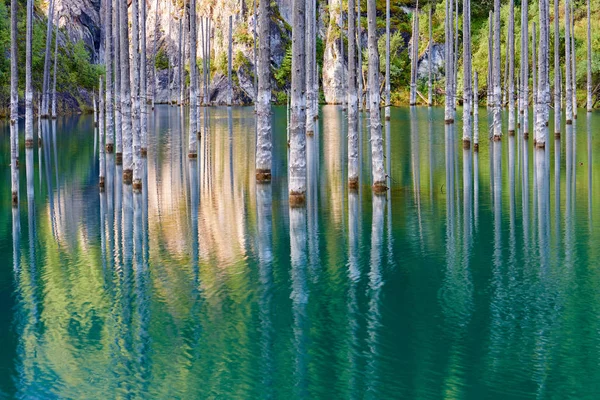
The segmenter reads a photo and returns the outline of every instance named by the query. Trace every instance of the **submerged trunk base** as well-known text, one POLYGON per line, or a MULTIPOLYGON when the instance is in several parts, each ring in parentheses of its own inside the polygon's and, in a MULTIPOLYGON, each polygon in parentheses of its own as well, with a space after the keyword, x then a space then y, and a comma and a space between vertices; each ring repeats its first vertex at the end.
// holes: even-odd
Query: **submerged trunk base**
POLYGON ((25 147, 28 148, 33 148, 34 145, 33 140, 34 139, 26 139, 25 142, 25 147))
POLYGON ((114 145, 112 144, 106 144, 105 149, 106 147, 106 152, 110 154, 112 154, 114 150, 114 145))
POLYGON ((132 184, 132 181, 133 173, 131 169, 125 169, 127 170, 123 170, 123 183, 128 185, 132 184))
POLYGON ((509 130, 508 133, 509 136, 515 136, 515 131, 513 130, 509 130))
POLYGON ((387 192, 388 188, 385 181, 378 181, 373 184, 372 189, 375 194, 382 194, 387 192))
POLYGON ((500 142, 502 140, 502 136, 500 135, 494 135, 493 137, 493 141, 496 142, 500 142))
POLYGON ((555 139, 560 139, 561 137, 561 132, 555 132, 555 136, 554 134, 555 139))
POLYGON ((289 206, 293 208, 297 208, 304 207, 306 203, 306 197, 305 193, 299 193, 291 191, 289 195, 289 206))
POLYGON ((122 159, 123 161, 122 153, 116 153, 115 160, 116 165, 122 165, 122 159))
POLYGON ((140 151, 141 157, 146 158, 147 156, 147 148, 141 148, 140 151))
POLYGON ((136 193, 141 193, 142 187, 142 183, 141 179, 136 179, 133 183, 133 191, 136 193))
POLYGON ((480 144, 476 143, 474 145, 474 151, 477 152, 479 151, 479 145, 480 144))
POLYGON ((353 177, 348 179, 348 186, 350 190, 355 191, 355 192, 358 191, 359 182, 358 177, 353 177))
POLYGON ((446 125, 450 125, 454 123, 454 119, 445 119, 445 123, 446 125))
POLYGON ((99 184, 100 192, 103 192, 105 187, 105 179, 104 177, 100 177, 99 180, 99 184))
POLYGON ((464 139, 463 142, 463 149, 465 150, 469 150, 471 146, 471 141, 468 139, 464 139))
POLYGON ((197 159, 198 156, 197 153, 193 153, 192 152, 188 153, 188 158, 191 159, 197 159))
POLYGON ((270 182, 271 180, 271 170, 269 169, 256 169, 256 173, 255 174, 257 183, 258 182, 270 182))

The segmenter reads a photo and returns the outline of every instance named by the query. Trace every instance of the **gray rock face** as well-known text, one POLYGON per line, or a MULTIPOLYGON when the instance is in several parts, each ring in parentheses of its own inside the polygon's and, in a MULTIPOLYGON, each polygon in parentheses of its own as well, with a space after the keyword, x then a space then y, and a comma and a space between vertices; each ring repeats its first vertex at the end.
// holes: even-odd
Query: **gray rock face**
MULTIPOLYGON (((100 0, 55 0, 55 11, 54 22, 58 21, 59 28, 66 30, 68 38, 73 42, 83 41, 90 52, 94 62, 101 61, 99 52, 101 41, 101 33, 100 28, 101 24, 100 11, 100 0)), ((48 17, 48 10, 49 2, 45 2, 43 11, 45 16, 48 17)))
POLYGON ((429 59, 428 59, 430 50, 431 51, 432 59, 432 80, 438 80, 444 77, 444 68, 445 52, 444 45, 433 43, 419 56, 417 69, 418 79, 423 80, 428 80, 429 59))

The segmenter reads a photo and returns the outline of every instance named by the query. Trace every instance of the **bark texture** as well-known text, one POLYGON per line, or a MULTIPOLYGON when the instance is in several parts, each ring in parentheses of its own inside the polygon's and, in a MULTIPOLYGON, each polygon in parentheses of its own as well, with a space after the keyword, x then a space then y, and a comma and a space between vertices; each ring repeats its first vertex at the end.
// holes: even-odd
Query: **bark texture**
POLYGON ((508 126, 509 134, 514 134, 516 122, 515 119, 515 88, 514 84, 515 78, 514 73, 515 63, 514 58, 515 54, 514 31, 514 0, 510 0, 509 5, 508 38, 508 80, 509 78, 508 87, 508 107, 509 111, 508 120, 508 126))
POLYGON ((501 106, 501 71, 500 36, 500 12, 501 4, 500 0, 494 0, 494 33, 493 56, 493 136, 494 140, 500 140, 502 135, 501 106))
POLYGON ((47 24, 45 53, 43 77, 42 96, 42 107, 41 114, 42 118, 48 118, 49 114, 49 98, 50 76, 50 59, 52 40, 53 23, 54 13, 54 4, 55 0, 50 0, 49 7, 47 24))
MULTIPOLYGON (((590 0, 587 0, 587 78, 586 95, 586 99, 587 111, 591 112, 593 107, 592 96, 592 71, 591 67, 592 61, 591 33, 591 11, 590 0)), ((556 3, 559 0, 555 0, 556 3)))
POLYGON ((104 54, 105 58, 104 58, 106 82, 105 98, 106 114, 106 121, 105 142, 107 147, 114 147, 114 139, 113 86, 112 76, 113 70, 113 63, 112 40, 113 36, 112 31, 112 0, 110 0, 105 2, 104 8, 105 14, 104 21, 105 27, 104 46, 105 44, 104 54))
POLYGON ((356 38, 355 4, 355 0, 348 0, 348 35, 349 39, 348 44, 348 116, 348 184, 351 189, 358 189, 358 183, 359 157, 358 140, 358 105, 356 63, 356 41, 352 39, 356 38))
POLYGON ((197 50, 196 10, 196 0, 190 0, 189 17, 190 24, 189 41, 190 78, 190 111, 188 157, 191 158, 197 158, 197 139, 199 130, 198 117, 198 109, 197 105, 198 95, 197 61, 197 55, 196 48, 197 50))
POLYGON ((121 86, 121 102, 123 154, 123 182, 126 184, 132 184, 133 164, 133 152, 132 111, 130 69, 129 36, 127 2, 121 1, 119 14, 120 20, 120 64, 121 86))
POLYGON ((33 99, 32 76, 32 40, 33 18, 33 0, 27 0, 27 6, 26 13, 27 11, 26 24, 26 77, 25 100, 25 137, 26 147, 33 146, 33 99))
POLYGON ((259 35, 258 76, 258 95, 256 107, 257 113, 256 174, 257 180, 268 181, 271 179, 272 158, 272 138, 271 115, 270 54, 270 3, 262 0, 259 4, 259 19, 258 23, 259 35))
POLYGON ((463 5, 463 97, 463 142, 465 146, 469 146, 471 141, 471 133, 472 129, 471 122, 471 113, 472 91, 471 85, 472 79, 471 41, 471 24, 470 0, 464 0, 463 5))
POLYGON ((566 92, 565 95, 565 102, 566 124, 571 124, 573 119, 573 106, 572 102, 573 98, 573 86, 571 81, 572 77, 571 70, 572 63, 571 62, 571 41, 570 4, 570 0, 565 0, 565 81, 566 92))

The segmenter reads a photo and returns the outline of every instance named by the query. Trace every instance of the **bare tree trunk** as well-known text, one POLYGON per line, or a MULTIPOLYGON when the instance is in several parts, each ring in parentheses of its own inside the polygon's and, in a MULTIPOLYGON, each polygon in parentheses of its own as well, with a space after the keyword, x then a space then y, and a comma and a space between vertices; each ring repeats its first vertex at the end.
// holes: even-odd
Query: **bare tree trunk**
MULTIPOLYGON (((314 135, 315 128, 314 111, 314 102, 316 97, 314 81, 315 75, 313 71, 316 66, 314 63, 313 52, 315 51, 316 41, 316 29, 315 25, 316 17, 316 11, 314 8, 315 4, 313 0, 307 0, 306 5, 306 56, 305 60, 306 64, 306 98, 307 102, 306 117, 306 134, 310 136, 314 135)), ((262 35, 259 39, 262 40, 262 35)))
POLYGON ((559 17, 560 19, 559 8, 559 0, 554 0, 554 73, 554 126, 555 138, 560 138, 561 120, 561 109, 560 92, 561 88, 560 71, 560 57, 559 52, 560 36, 559 17))
POLYGON ((357 0, 357 42, 358 64, 358 87, 359 107, 361 107, 363 112, 365 111, 365 103, 363 99, 364 96, 363 91, 364 91, 363 84, 363 74, 362 51, 362 27, 361 20, 362 22, 361 11, 361 6, 362 0, 357 0))
POLYGON ((549 71, 548 65, 549 65, 548 35, 549 29, 549 4, 548 0, 539 0, 540 38, 538 60, 539 73, 538 76, 538 110, 536 114, 536 135, 535 139, 536 147, 541 148, 545 148, 546 138, 546 134, 548 118, 548 109, 550 102, 549 71))
POLYGON ((228 53, 228 105, 231 106, 232 102, 233 95, 232 93, 233 89, 232 76, 232 37, 233 21, 233 17, 231 14, 229 17, 229 30, 228 53))
POLYGON ((593 108, 592 97, 592 72, 591 68, 592 60, 591 34, 591 13, 590 0, 587 0, 587 88, 587 95, 586 97, 587 111, 591 112, 593 108))
POLYGON ((458 70, 458 30, 459 0, 455 0, 454 14, 455 22, 455 26, 453 34, 454 39, 453 64, 453 77, 452 81, 453 87, 452 86, 453 102, 453 115, 456 111, 457 101, 457 92, 458 70))
POLYGON ((140 49, 140 148, 141 157, 146 157, 147 153, 147 137, 148 133, 147 116, 148 103, 147 94, 147 60, 146 37, 146 4, 144 0, 140 7, 139 25, 140 49))
MULTIPOLYGON (((537 31, 536 24, 537 23, 533 22, 532 27, 532 92, 533 98, 534 114, 537 113, 538 93, 538 79, 537 56, 537 31)), ((536 116, 534 115, 533 117, 535 125, 536 116)))
POLYGON ((45 53, 43 77, 42 96, 42 108, 40 111, 42 118, 49 118, 49 111, 48 113, 49 106, 50 65, 50 58, 52 42, 53 21, 54 15, 54 0, 50 0, 49 7, 47 24, 45 53))
POLYGON ((131 25, 131 50, 132 58, 131 79, 132 113, 132 132, 133 154, 133 187, 134 191, 141 191, 142 187, 141 172, 141 144, 140 135, 141 131, 140 110, 140 66, 139 37, 140 33, 139 28, 139 4, 138 0, 132 0, 131 7, 132 10, 131 15, 132 20, 131 25))
MULTIPOLYGON (((390 90, 390 0, 386 0, 386 55, 385 78, 385 120, 388 121, 390 120, 390 103, 391 99, 390 90)), ((414 91, 416 91, 416 87, 413 87, 413 83, 411 80, 411 94, 410 105, 416 105, 416 98, 414 91)), ((418 35, 418 33, 413 32, 413 48, 415 45, 415 39, 418 35)), ((418 14, 418 0, 417 1, 417 6, 415 14, 415 21, 418 14)))
POLYGON ((509 8, 508 47, 509 69, 508 76, 509 76, 508 99, 508 106, 509 110, 508 121, 508 127, 509 135, 513 136, 515 132, 515 127, 516 123, 515 118, 515 88, 514 84, 515 78, 514 73, 515 67, 514 54, 515 56, 514 29, 514 0, 510 0, 509 8))
POLYGON ((377 43, 376 4, 376 0, 367 0, 368 30, 368 40, 369 62, 368 75, 369 73, 369 101, 370 121, 371 139, 373 191, 376 193, 381 193, 387 191, 386 180, 386 176, 384 164, 383 145, 380 116, 379 68, 379 56, 377 43))
POLYGON ((55 45, 54 56, 53 77, 52 100, 52 109, 51 113, 52 115, 52 119, 57 119, 57 109, 56 88, 57 74, 57 70, 58 62, 57 64, 58 50, 58 23, 55 26, 55 45))
POLYGON ((159 37, 158 11, 158 5, 160 3, 156 0, 155 3, 155 25, 154 29, 153 50, 153 76, 152 99, 152 110, 154 110, 156 99, 156 94, 158 83, 158 78, 156 62, 157 56, 157 44, 159 37))
MULTIPOLYGON (((344 66, 345 62, 344 47, 344 33, 343 14, 344 13, 340 12, 339 24, 340 32, 340 55, 342 67, 341 70, 341 83, 342 93, 346 93, 345 88, 344 66)), ((346 96, 342 95, 342 111, 345 112, 346 110, 346 96)), ((307 0, 310 1, 312 0, 307 0)))
POLYGON ((575 37, 574 26, 574 12, 573 3, 571 0, 571 45, 572 57, 571 55, 572 67, 571 71, 572 73, 572 78, 573 92, 572 90, 573 98, 573 105, 572 103, 573 111, 573 119, 577 119, 577 111, 578 106, 577 99, 577 79, 576 56, 575 37))
POLYGON ((198 85, 197 52, 197 28, 196 24, 197 20, 196 13, 196 0, 189 0, 189 51, 190 73, 190 111, 189 133, 188 158, 193 159, 197 159, 197 145, 200 129, 198 118, 198 85))
POLYGON ((454 103, 452 98, 453 94, 452 92, 453 86, 452 79, 453 81, 453 47, 452 24, 452 19, 453 13, 452 8, 453 0, 445 1, 446 8, 445 27, 445 50, 446 66, 445 70, 446 80, 445 89, 446 93, 445 100, 445 123, 450 124, 454 122, 454 103))
POLYGON ((179 106, 183 106, 183 72, 182 74, 183 66, 183 26, 182 15, 179 18, 178 43, 178 64, 177 68, 178 68, 177 76, 178 96, 178 100, 177 102, 179 106))
MULTIPOLYGON (((97 127, 98 125, 98 113, 97 106, 96 95, 94 91, 92 94, 93 111, 93 115, 94 127, 97 127)), ((41 108, 41 103, 40 106, 41 108)))
MULTIPOLYGON (((122 165, 123 147, 122 113, 121 94, 122 90, 121 79, 121 48, 120 43, 121 25, 120 16, 122 7, 119 0, 114 0, 113 7, 113 42, 115 54, 114 72, 115 82, 114 89, 115 131, 115 165, 122 165)), ((111 149, 107 148, 107 152, 111 153, 111 149)))
POLYGON ((488 28, 489 26, 488 39, 488 65, 487 88, 487 107, 490 108, 493 104, 493 83, 494 75, 493 64, 494 66, 493 57, 493 24, 494 26, 493 17, 493 13, 491 10, 489 13, 488 28))
POLYGON ((494 102, 493 111, 493 138, 495 142, 501 140, 502 134, 501 107, 501 74, 500 67, 501 69, 500 42, 500 6, 501 8, 500 0, 494 0, 494 59, 493 67, 494 95, 493 104, 494 102))
POLYGON ((471 39, 471 21, 470 0, 464 0, 463 3, 463 97, 463 149, 470 149, 471 137, 471 132, 472 128, 471 123, 471 103, 473 98, 471 85, 472 79, 472 74, 471 39))
MULTIPOLYGON (((416 97, 417 70, 418 62, 418 37, 419 33, 418 12, 418 1, 413 15, 412 34, 412 43, 411 66, 410 98, 409 104, 413 106, 417 104, 416 97)), ((389 75, 389 55, 386 56, 386 91, 389 83, 387 79, 389 75)), ((389 35, 386 39, 386 43, 387 53, 389 54, 389 35)), ((386 116, 387 118, 388 111, 386 107, 386 116)), ((389 0, 385 0, 387 1, 389 4, 389 0)))
POLYGON ((520 111, 522 115, 522 129, 524 138, 527 138, 529 133, 529 54, 529 43, 528 20, 528 0, 523 0, 521 4, 521 83, 522 89, 520 99, 520 111))
MULTIPOLYGON (((104 173, 105 168, 104 149, 104 141, 105 135, 104 126, 105 128, 104 119, 104 95, 103 80, 101 75, 99 81, 99 143, 99 185, 100 191, 104 191, 105 181, 105 177, 104 173)), ((106 55, 106 49, 105 51, 105 57, 106 55)))
POLYGON ((289 175, 289 200, 290 206, 304 206, 306 194, 306 134, 305 125, 306 121, 305 110, 306 103, 305 90, 306 86, 305 55, 305 0, 294 0, 292 18, 292 79, 290 138, 289 175))
POLYGON ((105 29, 104 44, 105 48, 104 53, 104 58, 106 82, 105 104, 106 108, 106 125, 105 138, 106 148, 109 153, 113 153, 114 141, 114 130, 113 107, 113 96, 112 91, 113 87, 112 78, 113 65, 112 40, 112 0, 105 1, 104 8, 105 13, 104 18, 105 29))
POLYGON ((120 4, 120 10, 119 14, 120 20, 120 63, 121 85, 121 101, 123 148, 123 183, 128 185, 132 183, 132 178, 134 165, 133 156, 132 109, 131 92, 130 75, 129 34, 128 14, 127 7, 127 2, 123 1, 120 4))
POLYGON ((432 100, 432 58, 433 45, 432 36, 432 9, 434 5, 430 4, 429 11, 429 40, 428 63, 428 105, 430 108, 433 104, 432 100))
POLYGON ((11 179, 12 207, 18 206, 19 200, 18 154, 19 141, 18 136, 18 50, 18 23, 17 25, 18 0, 11 0, 11 83, 10 116, 10 138, 11 160, 11 179))
MULTIPOLYGON (((317 0, 310 0, 313 4, 313 19, 312 23, 314 27, 313 29, 315 33, 314 42, 313 52, 312 53, 314 69, 313 68, 314 96, 312 103, 308 106, 312 107, 313 120, 318 121, 319 117, 318 111, 319 101, 319 75, 318 71, 317 50, 316 43, 318 35, 318 29, 317 18, 318 4, 317 0)), ((318 122, 314 123, 318 125, 318 122)))
POLYGON ((32 76, 32 40, 33 18, 33 0, 27 0, 26 38, 26 78, 25 101, 25 143, 27 149, 33 147, 33 99, 32 76))
POLYGON ((167 39, 166 44, 166 48, 168 63, 168 77, 167 81, 168 87, 168 99, 167 103, 171 106, 173 101, 172 94, 172 86, 174 82, 172 80, 172 73, 173 65, 168 49, 169 46, 167 42, 171 40, 172 25, 173 15, 173 3, 169 0, 169 19, 167 39))
POLYGON ((474 152, 479 150, 479 104, 478 79, 478 73, 474 71, 473 98, 473 126, 474 148, 474 152))
POLYGON ((571 80, 572 79, 571 68, 572 64, 570 59, 572 55, 571 50, 571 35, 570 28, 571 30, 570 15, 570 0, 565 0, 565 61, 566 95, 565 99, 566 107, 566 125, 572 124, 573 116, 573 86, 571 80))
MULTIPOLYGON (((509 59, 509 55, 507 50, 505 56, 504 61, 505 59, 504 68, 504 76, 503 78, 504 86, 502 90, 502 98, 501 107, 503 108, 507 105, 508 89, 509 85, 508 81, 509 59)), ((508 33, 507 34, 506 42, 507 44, 509 40, 508 33)))
MULTIPOLYGON (((272 156, 271 100, 270 69, 271 64, 270 61, 270 26, 271 16, 270 3, 266 1, 260 1, 259 6, 259 18, 258 23, 260 48, 258 56, 258 96, 256 104, 257 120, 256 165, 256 180, 262 182, 271 180, 272 156)), ((306 68, 306 74, 311 75, 312 71, 306 68)), ((307 45, 310 41, 311 40, 307 40, 307 45)), ((308 8, 306 13, 309 14, 308 8)))
POLYGON ((257 23, 256 0, 253 0, 253 13, 254 17, 253 24, 253 28, 254 50, 254 88, 255 92, 254 94, 255 110, 257 106, 258 87, 257 78, 258 80, 257 74, 258 76, 257 67, 258 62, 257 59, 258 55, 257 54, 257 23))
POLYGON ((355 0, 348 0, 348 93, 348 185, 351 190, 358 190, 359 159, 358 136, 358 108, 357 85, 356 62, 356 41, 354 40, 356 36, 355 5, 355 0))

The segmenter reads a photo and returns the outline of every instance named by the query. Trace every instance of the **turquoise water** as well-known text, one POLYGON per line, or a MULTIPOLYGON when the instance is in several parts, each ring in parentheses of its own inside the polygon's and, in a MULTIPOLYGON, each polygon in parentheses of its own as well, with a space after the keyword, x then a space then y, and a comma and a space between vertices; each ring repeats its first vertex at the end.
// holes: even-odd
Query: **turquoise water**
POLYGON ((600 230, 593 225, 599 220, 600 150, 595 134, 600 128, 600 115, 581 113, 573 129, 563 128, 560 141, 551 136, 545 151, 533 150, 533 140, 505 136, 500 144, 487 141, 488 118, 482 109, 480 153, 462 149, 462 125, 444 126, 442 109, 394 109, 386 140, 386 160, 391 189, 386 196, 373 196, 370 187, 369 139, 365 119, 361 125, 362 175, 358 193, 347 191, 345 114, 332 105, 321 108, 319 133, 308 140, 308 188, 306 208, 289 209, 287 199, 286 109, 275 108, 273 182, 267 186, 254 183, 254 114, 252 108, 209 108, 209 125, 196 161, 188 161, 186 117, 177 107, 159 106, 150 117, 150 136, 141 195, 121 183, 121 169, 108 159, 106 192, 98 193, 98 145, 90 115, 42 123, 42 146, 26 152, 21 136, 19 208, 10 207, 9 126, 1 125, 0 232, 0 398, 286 398, 542 398, 597 398, 600 382, 600 230))

